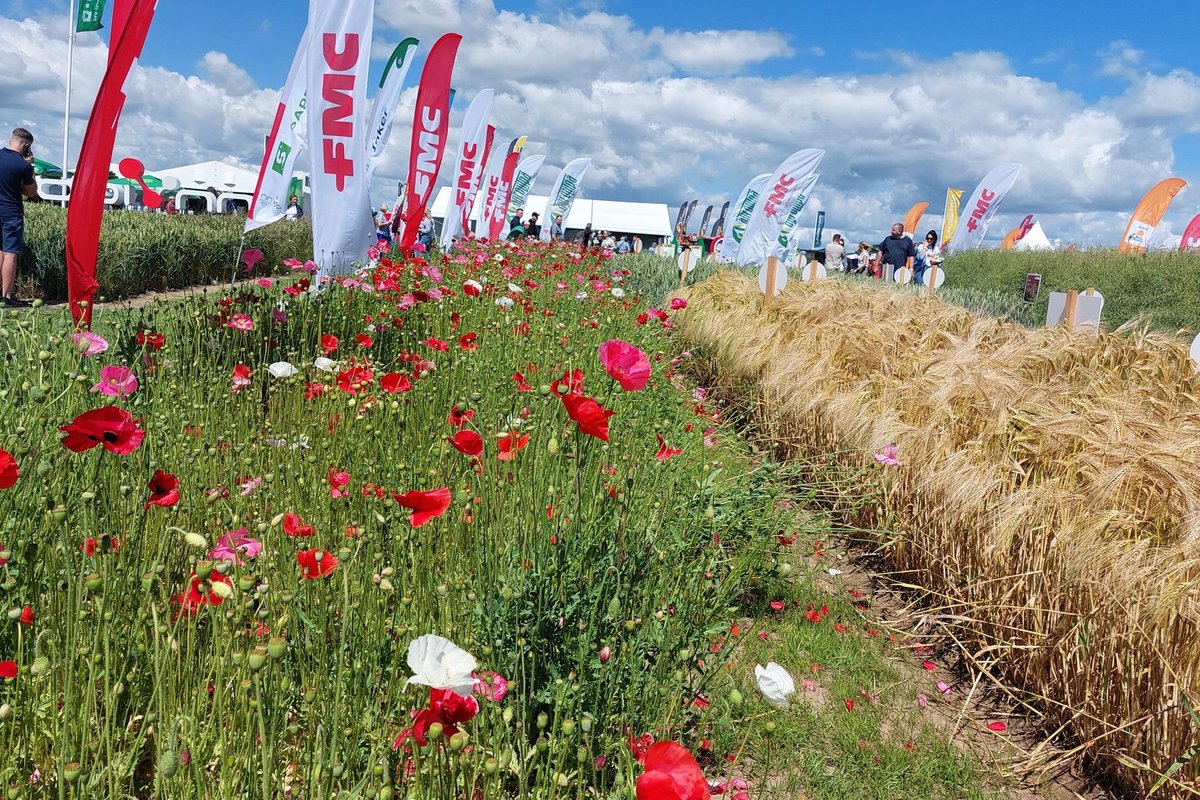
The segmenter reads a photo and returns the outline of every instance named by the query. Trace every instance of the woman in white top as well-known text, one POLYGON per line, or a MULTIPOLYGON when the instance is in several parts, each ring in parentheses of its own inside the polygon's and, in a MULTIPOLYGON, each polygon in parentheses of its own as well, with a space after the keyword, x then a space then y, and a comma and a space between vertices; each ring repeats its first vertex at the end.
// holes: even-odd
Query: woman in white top
POLYGON ((938 244, 938 234, 932 230, 927 233, 925 241, 918 245, 916 249, 917 254, 914 263, 914 282, 919 285, 924 283, 923 276, 928 269, 935 264, 940 265, 942 259, 941 248, 938 244))

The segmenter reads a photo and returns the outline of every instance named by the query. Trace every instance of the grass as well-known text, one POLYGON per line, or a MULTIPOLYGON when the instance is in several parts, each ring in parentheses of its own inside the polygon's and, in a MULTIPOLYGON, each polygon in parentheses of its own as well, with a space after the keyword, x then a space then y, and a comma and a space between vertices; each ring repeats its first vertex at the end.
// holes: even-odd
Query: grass
MULTIPOLYGON (((169 216, 143 212, 107 211, 104 217, 100 250, 97 257, 97 278, 102 296, 113 298, 229 280, 241 267, 236 265, 244 218, 229 215, 169 216)), ((18 273, 24 293, 52 299, 66 298, 65 230, 66 210, 51 204, 26 205, 26 249, 19 260, 18 273)), ((264 266, 278 266, 284 258, 293 257, 303 261, 311 257, 311 226, 306 223, 272 225, 255 230, 246 236, 245 247, 262 250, 264 266)))
POLYGON ((897 728, 886 705, 853 714, 798 703, 788 712, 765 709, 748 682, 749 658, 784 660, 799 678, 807 653, 830 662, 817 681, 839 695, 897 681, 880 643, 802 621, 807 604, 818 600, 849 621, 848 599, 832 600, 776 540, 779 529, 796 529, 801 542, 822 538, 820 523, 787 508, 787 490, 679 376, 660 318, 638 319, 662 298, 635 288, 662 283, 660 273, 624 276, 614 266, 643 267, 524 243, 464 252, 441 264, 386 263, 368 275, 312 298, 295 277, 221 297, 98 312, 95 327, 110 349, 81 356, 63 311, 0 312, 0 447, 19 463, 20 475, 0 497, 0 666, 17 674, 0 680, 0 781, 10 796, 111 798, 380 797, 457 798, 627 796, 641 771, 627 741, 644 734, 683 742, 717 779, 749 774, 757 797, 890 797, 909 781, 945 798, 980 793, 974 761, 920 728, 897 728), (458 724, 464 734, 421 745, 397 740, 433 699, 418 686, 406 687, 408 642, 429 632, 448 637, 509 681, 509 695, 458 724), (113 406, 129 411, 146 438, 128 453, 67 450, 60 430, 86 411, 113 406), (643 391, 621 392, 596 358, 598 343, 617 337, 648 352, 653 378, 643 391), (608 442, 582 432, 550 384, 575 368, 583 372, 583 390, 613 412, 608 442), (450 506, 420 527, 393 494, 445 488, 450 506), (129 367, 140 384, 131 396, 113 399, 89 391, 104 366, 129 367), (729 636, 731 624, 763 618, 775 598, 786 605, 763 641, 729 636), (238 530, 263 544, 258 556, 233 559, 213 551, 220 538, 238 530), (447 440, 463 429, 479 432, 485 451, 477 466, 447 440), (158 470, 178 479, 178 500, 153 489, 158 470), (861 738, 881 755, 880 763, 841 750, 861 738), (785 743, 805 742, 801 754, 786 752, 760 725, 767 718, 785 743), (746 698, 736 711, 719 699, 737 684, 746 698), (683 452, 660 462, 657 435, 683 452), (272 378, 269 364, 293 364, 296 375, 272 378), (845 761, 845 780, 824 774, 845 761))
MULTIPOLYGON (((763 315, 758 290, 743 274, 724 273, 683 293, 689 304, 676 320, 683 345, 692 349, 696 366, 727 394, 755 407, 754 422, 763 443, 804 464, 832 453, 844 468, 862 470, 888 444, 896 445, 902 465, 892 470, 862 471, 858 483, 837 483, 829 504, 843 521, 876 534, 875 545, 893 568, 931 604, 930 614, 948 621, 975 664, 1033 697, 1047 734, 1063 727, 1084 756, 1136 792, 1144 793, 1187 754, 1199 734, 1181 698, 1196 695, 1196 622, 1185 599, 1194 591, 1194 489, 1200 482, 1192 454, 1200 440, 1196 403, 1200 382, 1184 345, 1166 334, 1089 334, 1022 327, 971 314, 941 301, 864 283, 837 281, 792 287, 763 315)), ((1160 796, 1188 796, 1198 785, 1195 763, 1175 770, 1160 796)))

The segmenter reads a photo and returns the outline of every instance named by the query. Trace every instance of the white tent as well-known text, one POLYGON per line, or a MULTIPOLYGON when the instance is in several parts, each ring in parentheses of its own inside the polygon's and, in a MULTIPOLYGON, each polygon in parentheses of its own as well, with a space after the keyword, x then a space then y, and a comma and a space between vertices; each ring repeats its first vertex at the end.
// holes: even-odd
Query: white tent
POLYGON ((217 161, 209 161, 199 163, 149 171, 160 178, 172 177, 178 179, 182 188, 205 190, 213 187, 219 193, 253 194, 257 183, 257 172, 217 161))
POLYGON ((1035 222, 1028 232, 1015 244, 1014 249, 1020 251, 1054 250, 1054 246, 1043 231, 1040 220, 1035 222))
MULTIPOLYGON (((595 231, 607 230, 620 234, 635 234, 644 238, 659 237, 671 238, 673 230, 667 205, 662 203, 644 203, 587 199, 583 198, 575 200, 563 226, 570 231, 580 231, 590 222, 595 231)), ((444 219, 450 200, 451 187, 446 186, 439 189, 430 207, 431 215, 438 220, 444 219)), ((539 213, 539 222, 549 222, 540 218, 545 213, 548 197, 543 195, 530 195, 525 202, 524 215, 525 220, 534 212, 539 213)), ((476 200, 470 219, 477 220, 482 206, 482 192, 476 200)))

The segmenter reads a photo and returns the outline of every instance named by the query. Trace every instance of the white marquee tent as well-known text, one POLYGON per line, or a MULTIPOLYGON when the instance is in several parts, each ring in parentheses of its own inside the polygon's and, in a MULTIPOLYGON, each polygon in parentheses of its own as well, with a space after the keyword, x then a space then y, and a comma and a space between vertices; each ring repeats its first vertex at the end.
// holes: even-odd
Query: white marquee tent
POLYGON ((1035 221, 1033 225, 1027 233, 1014 245, 1014 250, 1024 251, 1052 250, 1056 248, 1046 235, 1039 221, 1035 221))
MULTIPOLYGON (((582 198, 575 201, 564 223, 565 228, 571 231, 581 231, 590 221, 594 231, 607 230, 622 234, 638 235, 644 239, 659 237, 671 238, 673 232, 668 205, 659 203, 644 203, 587 199, 582 198)), ((431 214, 437 221, 444 219, 451 195, 451 187, 446 186, 439 189, 430 207, 431 214)), ((525 204, 524 219, 534 212, 544 215, 548 197, 544 195, 530 195, 525 204)), ((481 196, 477 200, 470 219, 477 220, 482 205, 481 196)))

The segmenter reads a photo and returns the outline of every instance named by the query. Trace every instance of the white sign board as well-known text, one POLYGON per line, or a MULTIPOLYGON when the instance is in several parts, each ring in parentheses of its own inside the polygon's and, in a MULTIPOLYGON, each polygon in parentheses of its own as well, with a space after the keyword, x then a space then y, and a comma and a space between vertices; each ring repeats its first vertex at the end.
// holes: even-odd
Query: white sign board
MULTIPOLYGON (((1098 331, 1104 300, 1103 295, 1095 291, 1091 296, 1081 292, 1077 297, 1074 326, 1075 330, 1089 328, 1094 331, 1098 331)), ((1047 327, 1053 327, 1067 324, 1067 306, 1068 294, 1061 292, 1052 292, 1049 296, 1047 315, 1047 327)))
POLYGON ((818 262, 815 263, 811 262, 801 268, 799 273, 802 281, 807 282, 814 279, 814 274, 816 280, 824 280, 827 276, 827 272, 825 266, 818 262))
MULTIPOLYGON (((788 281, 788 270, 785 262, 779 260, 775 273, 775 286, 773 294, 777 295, 781 294, 788 281)), ((768 268, 765 264, 760 268, 758 279, 760 290, 765 296, 767 292, 768 268)))

